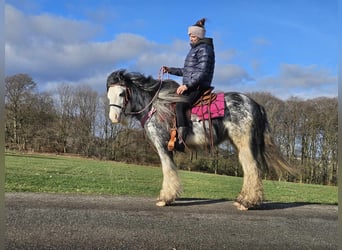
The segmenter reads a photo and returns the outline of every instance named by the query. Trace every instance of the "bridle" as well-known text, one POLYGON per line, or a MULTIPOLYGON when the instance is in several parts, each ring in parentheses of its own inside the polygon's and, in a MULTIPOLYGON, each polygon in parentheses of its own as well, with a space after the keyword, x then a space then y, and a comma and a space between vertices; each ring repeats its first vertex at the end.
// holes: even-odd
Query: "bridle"
POLYGON ((126 86, 121 85, 120 83, 110 84, 108 88, 115 86, 120 86, 125 88, 125 99, 123 105, 124 106, 122 106, 115 104, 109 104, 110 108, 112 106, 121 109, 125 115, 135 115, 140 114, 149 108, 150 106, 155 100, 157 98, 162 86, 163 81, 163 77, 159 75, 159 85, 158 89, 155 94, 151 100, 145 107, 138 111, 128 112, 126 112, 126 108, 129 101, 130 101, 131 95, 131 89, 126 86))
POLYGON ((129 88, 125 86, 120 85, 122 84, 116 83, 118 84, 111 84, 108 86, 108 90, 110 87, 119 86, 124 87, 125 89, 125 99, 123 105, 124 106, 116 105, 118 104, 113 104, 109 103, 109 107, 116 107, 122 110, 124 113, 125 115, 125 110, 128 102, 131 95, 131 92, 129 88))

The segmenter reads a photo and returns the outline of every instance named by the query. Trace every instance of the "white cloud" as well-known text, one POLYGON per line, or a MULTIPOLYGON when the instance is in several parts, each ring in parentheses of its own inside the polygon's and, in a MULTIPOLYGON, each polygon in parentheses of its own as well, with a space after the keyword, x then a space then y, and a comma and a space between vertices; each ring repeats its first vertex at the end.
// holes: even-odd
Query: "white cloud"
MULTIPOLYGON (((159 44, 144 37, 130 33, 119 33, 111 40, 99 42, 95 41, 96 35, 102 31, 100 25, 80 20, 76 20, 58 16, 45 14, 39 15, 27 15, 7 3, 5 8, 6 40, 5 48, 6 62, 6 75, 21 73, 26 73, 33 77, 41 90, 50 89, 63 82, 75 85, 87 84, 102 92, 108 75, 112 71, 120 68, 124 68, 157 77, 159 68, 163 65, 178 67, 182 67, 189 48, 189 40, 175 40, 170 44, 159 44)), ((254 77, 248 71, 238 64, 234 64, 234 59, 240 63, 244 61, 250 62, 251 56, 232 48, 223 48, 216 52, 216 66, 213 84, 216 90, 248 92, 257 91, 266 91, 282 98, 287 98, 291 96, 296 96, 307 98, 324 95, 329 96, 337 96, 337 76, 317 66, 305 66, 290 64, 284 64, 280 66, 279 72, 271 76, 262 76, 254 77)), ((269 41, 263 38, 256 38, 252 44, 258 48, 271 45, 269 41)), ((259 57, 253 56, 252 66, 256 71, 260 66, 261 62, 259 57)), ((178 77, 174 80, 181 81, 178 77)))
POLYGON ((309 66, 305 66, 290 64, 281 64, 279 75, 266 77, 262 78, 257 81, 258 86, 266 91, 273 93, 286 99, 287 98, 293 96, 297 96, 305 99, 312 98, 316 96, 321 96, 323 92, 325 96, 333 97, 337 96, 337 76, 326 70, 314 65, 309 66))
POLYGON ((224 62, 231 61, 235 56, 236 58, 237 52, 235 49, 229 49, 227 50, 220 50, 220 53, 216 53, 215 58, 216 56, 216 61, 219 62, 224 62))
POLYGON ((231 64, 227 64, 225 65, 216 65, 215 70, 214 80, 214 84, 218 87, 223 89, 224 90, 228 89, 232 89, 232 87, 238 85, 242 85, 248 82, 253 80, 246 70, 241 67, 237 65, 231 64))
POLYGON ((69 80, 73 81, 86 77, 91 77, 95 73, 106 70, 117 65, 137 58, 146 51, 150 51, 156 45, 142 37, 132 34, 118 34, 114 40, 105 42, 92 42, 90 39, 94 34, 93 26, 85 22, 74 21, 59 17, 45 15, 35 16, 26 16, 18 10, 6 4, 6 42, 5 49, 7 74, 13 74, 25 72, 43 81, 60 80, 69 80))
POLYGON ((88 76, 84 78, 79 78, 75 81, 69 80, 60 81, 60 80, 56 81, 54 80, 45 82, 45 85, 44 90, 47 91, 55 91, 58 86, 62 84, 65 84, 75 86, 83 86, 81 85, 91 86, 91 87, 99 92, 99 94, 102 94, 106 92, 106 80, 108 76, 111 72, 107 71, 109 72, 100 72, 91 76, 88 76))
POLYGON ((320 96, 333 97, 337 97, 337 76, 317 66, 307 66, 284 64, 280 66, 279 72, 272 76, 263 76, 253 79, 244 69, 237 67, 233 67, 227 66, 217 70, 217 73, 220 77, 215 78, 214 86, 226 91, 236 91, 245 93, 252 92, 269 92, 277 97, 285 100, 291 97, 297 97, 305 99, 310 99, 320 96))
POLYGON ((270 46, 271 44, 271 42, 265 38, 261 37, 258 37, 253 39, 253 43, 257 46, 270 46))
POLYGON ((5 7, 5 15, 6 37, 7 42, 25 46, 29 43, 35 43, 68 42, 78 42, 87 40, 95 36, 100 31, 101 27, 86 21, 68 19, 63 17, 45 14, 33 16, 26 15, 19 10, 10 5, 6 4, 5 7))
POLYGON ((318 87, 324 84, 336 84, 336 76, 333 76, 326 70, 318 68, 316 65, 307 66, 303 66, 290 64, 281 65, 280 77, 283 81, 283 84, 289 87, 318 87))
POLYGON ((62 82, 73 84, 89 84, 98 90, 102 89, 101 85, 105 84, 106 78, 110 71, 127 66, 128 70, 136 71, 157 76, 159 68, 163 65, 182 66, 189 44, 179 40, 170 45, 159 45, 141 36, 128 33, 117 34, 112 41, 97 42, 90 40, 95 36, 94 25, 84 22, 51 15, 30 16, 26 15, 10 5, 6 5, 6 42, 5 46, 6 62, 6 74, 29 73, 42 89, 48 90, 62 82))

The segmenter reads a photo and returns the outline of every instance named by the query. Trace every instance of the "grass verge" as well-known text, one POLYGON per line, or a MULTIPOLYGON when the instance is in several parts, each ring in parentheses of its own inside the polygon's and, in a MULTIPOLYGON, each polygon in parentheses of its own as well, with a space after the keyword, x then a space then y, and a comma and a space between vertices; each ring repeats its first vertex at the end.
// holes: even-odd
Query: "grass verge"
MULTIPOLYGON (((74 157, 28 154, 5 153, 5 159, 6 169, 5 192, 36 192, 69 193, 102 194, 157 197, 162 183, 162 174, 160 168, 143 166, 106 161, 101 161, 74 157)), ((184 171, 179 171, 184 191, 181 197, 192 198, 221 199, 233 200, 241 189, 243 178, 184 171)), ((302 202, 326 204, 338 204, 338 188, 333 186, 314 185, 293 183, 272 181, 264 181, 265 198, 269 201, 276 202, 302 202)))

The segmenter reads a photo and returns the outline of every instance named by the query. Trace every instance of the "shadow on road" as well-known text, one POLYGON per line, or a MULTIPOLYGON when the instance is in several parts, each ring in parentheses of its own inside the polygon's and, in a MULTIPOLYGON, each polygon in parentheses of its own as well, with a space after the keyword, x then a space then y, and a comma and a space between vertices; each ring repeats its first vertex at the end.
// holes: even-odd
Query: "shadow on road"
POLYGON ((311 205, 317 205, 318 203, 300 202, 285 203, 281 202, 266 202, 268 203, 264 203, 259 206, 255 208, 250 209, 253 210, 273 210, 286 209, 291 208, 304 206, 311 205))
POLYGON ((172 203, 172 206, 189 206, 206 205, 220 203, 226 202, 230 200, 222 199, 213 199, 195 198, 178 198, 175 203, 172 203))
MULTIPOLYGON (((172 206, 188 206, 207 205, 221 203, 228 202, 232 200, 222 199, 215 199, 195 198, 178 198, 175 203, 172 203, 172 206)), ((285 209, 304 206, 309 205, 315 205, 319 203, 299 202, 286 203, 282 202, 266 202, 254 208, 249 209, 252 210, 274 210, 285 209)))

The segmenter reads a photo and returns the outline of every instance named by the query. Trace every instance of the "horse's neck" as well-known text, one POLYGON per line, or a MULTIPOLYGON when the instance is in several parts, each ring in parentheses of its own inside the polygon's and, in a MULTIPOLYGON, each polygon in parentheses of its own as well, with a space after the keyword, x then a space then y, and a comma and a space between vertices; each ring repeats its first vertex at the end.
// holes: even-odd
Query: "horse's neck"
POLYGON ((148 113, 150 104, 152 104, 152 98, 148 93, 144 92, 143 91, 141 95, 137 94, 132 98, 132 105, 131 109, 134 114, 135 112, 138 117, 143 116, 147 111, 148 113))

